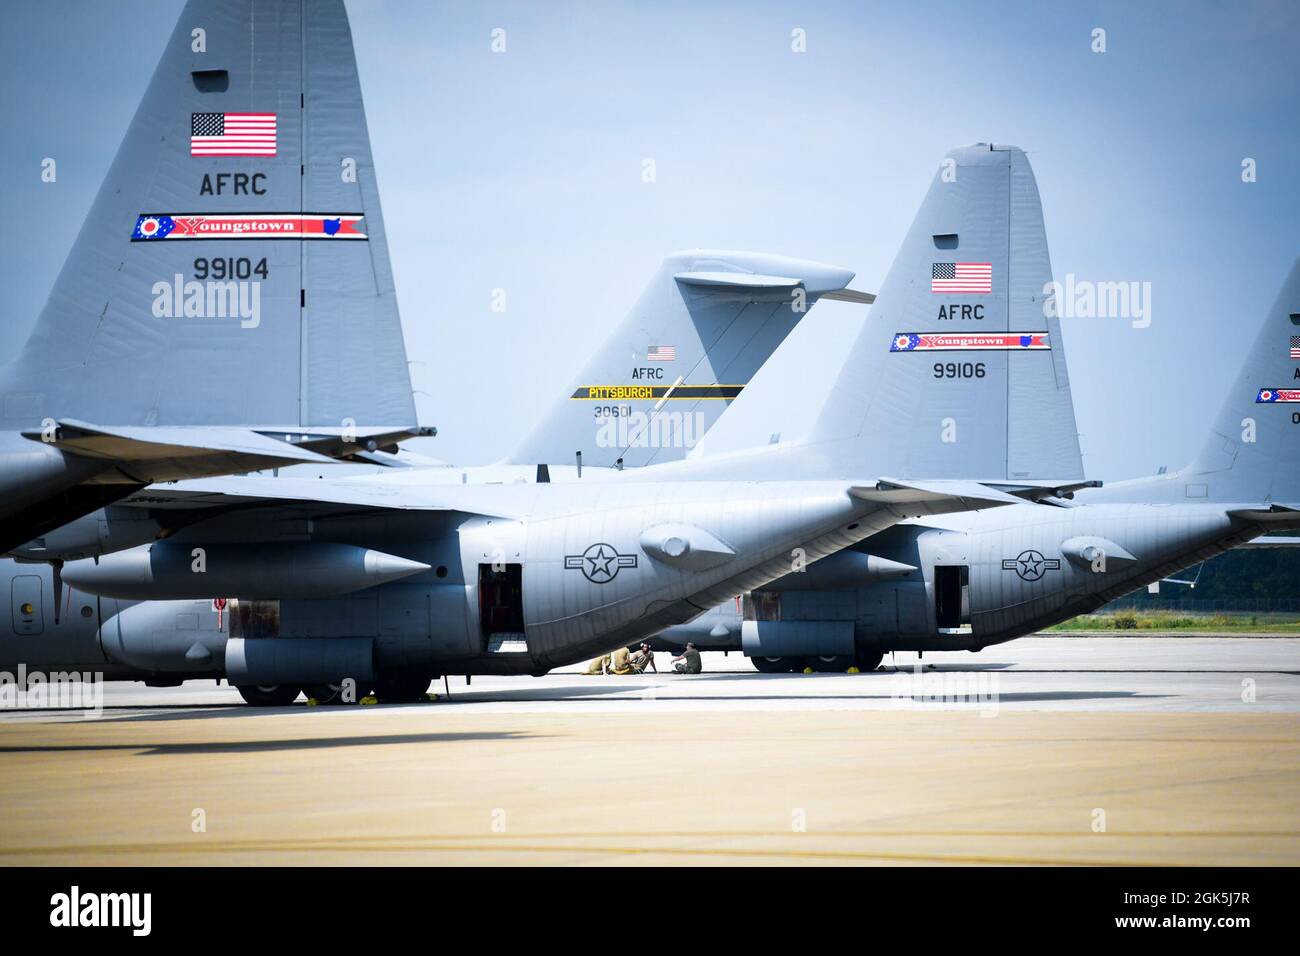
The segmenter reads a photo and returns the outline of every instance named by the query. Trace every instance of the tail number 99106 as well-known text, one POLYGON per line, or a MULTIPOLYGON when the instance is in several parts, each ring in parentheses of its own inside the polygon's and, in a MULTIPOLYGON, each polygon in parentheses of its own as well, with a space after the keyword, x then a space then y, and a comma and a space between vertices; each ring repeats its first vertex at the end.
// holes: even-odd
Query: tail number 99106
POLYGON ((983 379, 986 374, 985 362, 950 362, 948 363, 934 363, 933 368, 933 376, 938 379, 958 379, 972 378, 983 379))

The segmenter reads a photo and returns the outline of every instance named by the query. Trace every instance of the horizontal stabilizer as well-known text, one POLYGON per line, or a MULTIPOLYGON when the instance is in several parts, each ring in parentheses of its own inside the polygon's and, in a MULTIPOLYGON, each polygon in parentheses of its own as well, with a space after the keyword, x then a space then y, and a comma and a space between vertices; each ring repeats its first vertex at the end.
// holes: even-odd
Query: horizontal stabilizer
POLYGON ((64 453, 90 459, 122 462, 126 472, 156 481, 171 480, 142 467, 147 463, 184 461, 188 465, 172 477, 190 477, 303 463, 328 463, 342 457, 354 457, 383 449, 394 450, 401 439, 435 434, 435 429, 412 426, 354 429, 313 427, 307 430, 292 427, 251 429, 215 426, 101 426, 70 419, 60 420, 53 434, 45 430, 29 429, 21 433, 28 439, 50 443, 64 453), (224 467, 235 456, 236 468, 224 467))
POLYGON ((1300 522, 1300 503, 1294 504, 1286 504, 1273 503, 1257 508, 1231 509, 1227 512, 1229 516, 1246 520, 1269 523, 1293 523, 1300 522))
POLYGON ((451 468, 452 464, 444 460, 414 453, 399 448, 396 453, 382 450, 370 451, 358 451, 345 456, 348 461, 361 462, 399 469, 417 467, 451 468))
POLYGON ((875 301, 875 295, 842 288, 854 276, 850 271, 824 266, 822 271, 800 278, 785 276, 730 272, 681 272, 673 274, 676 281, 693 287, 699 292, 720 291, 743 291, 751 300, 754 293, 766 291, 788 295, 790 290, 802 287, 812 296, 868 304, 875 301))
POLYGON ((49 441, 63 452, 93 459, 119 460, 132 463, 184 459, 197 459, 219 454, 277 459, 282 463, 324 463, 332 460, 314 451, 243 428, 212 426, 100 426, 69 419, 59 421, 53 435, 34 429, 22 431, 24 437, 37 441, 49 441))
POLYGON ((878 480, 874 486, 854 486, 848 491, 853 497, 886 505, 919 505, 928 513, 958 510, 978 510, 984 508, 1023 503, 1020 498, 974 481, 948 480, 914 481, 903 482, 885 478, 878 480))
POLYGON ((1295 548, 1300 547, 1300 536, 1272 535, 1266 535, 1237 546, 1239 548, 1295 548))
POLYGON ((860 304, 873 304, 876 300, 876 294, 864 292, 847 288, 824 293, 822 297, 828 300, 842 301, 860 304))
POLYGON ((362 428, 325 428, 313 426, 305 430, 291 426, 287 428, 258 428, 256 432, 274 439, 284 434, 286 441, 292 440, 300 447, 334 458, 360 458, 367 453, 385 452, 391 455, 396 453, 398 443, 409 438, 433 436, 437 434, 436 428, 415 426, 402 427, 398 426, 362 428))
MULTIPOLYGON (((715 264, 727 267, 722 269, 703 269, 697 268, 674 272, 673 277, 678 282, 702 289, 773 290, 787 290, 802 286, 810 295, 819 296, 843 290, 855 275, 851 270, 816 262, 755 254, 727 253, 713 253, 715 264), (756 271, 755 266, 774 266, 781 269, 781 273, 756 271)), ((697 259, 696 266, 708 264, 708 259, 697 259)), ((700 252, 701 257, 709 254, 700 252)))
POLYGON ((1026 500, 1035 502, 1048 498, 1072 498, 1075 491, 1085 488, 1102 487, 1101 480, 1080 480, 1062 483, 1039 481, 1008 482, 998 481, 983 482, 988 486, 1026 500))
POLYGON ((678 281, 693 285, 707 287, 721 287, 769 289, 786 289, 801 285, 801 280, 795 278, 741 273, 713 272, 680 272, 673 276, 678 281))

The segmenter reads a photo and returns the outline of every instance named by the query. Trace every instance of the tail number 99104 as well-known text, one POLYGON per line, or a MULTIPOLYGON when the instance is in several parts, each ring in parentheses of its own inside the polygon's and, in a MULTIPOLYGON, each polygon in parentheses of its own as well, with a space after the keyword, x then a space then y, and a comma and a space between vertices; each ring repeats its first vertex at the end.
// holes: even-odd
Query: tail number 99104
POLYGON ((198 280, 246 280, 255 276, 262 279, 267 278, 269 272, 266 257, 262 258, 255 263, 250 258, 205 258, 201 257, 194 260, 194 277, 198 280))

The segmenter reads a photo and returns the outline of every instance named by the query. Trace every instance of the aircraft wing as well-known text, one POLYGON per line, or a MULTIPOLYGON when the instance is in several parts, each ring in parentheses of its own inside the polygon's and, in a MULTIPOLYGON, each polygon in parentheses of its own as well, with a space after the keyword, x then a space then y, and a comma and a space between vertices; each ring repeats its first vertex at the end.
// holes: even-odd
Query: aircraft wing
POLYGON ((399 483, 386 481, 277 477, 227 477, 154 485, 133 494, 122 502, 125 506, 184 510, 266 506, 303 507, 316 512, 327 513, 363 509, 403 511, 454 511, 506 517, 518 511, 510 505, 516 496, 501 493, 501 486, 399 483))
MULTIPOLYGON (((374 480, 374 475, 363 479, 231 477, 187 481, 151 486, 134 493, 122 503, 130 507, 188 511, 271 506, 301 508, 320 514, 369 509, 405 512, 451 511, 513 518, 528 513, 535 504, 535 484, 465 485, 412 481, 374 480)), ((947 513, 1023 503, 1021 499, 973 481, 901 481, 882 479, 871 482, 848 483, 845 491, 853 497, 906 517, 947 513)))

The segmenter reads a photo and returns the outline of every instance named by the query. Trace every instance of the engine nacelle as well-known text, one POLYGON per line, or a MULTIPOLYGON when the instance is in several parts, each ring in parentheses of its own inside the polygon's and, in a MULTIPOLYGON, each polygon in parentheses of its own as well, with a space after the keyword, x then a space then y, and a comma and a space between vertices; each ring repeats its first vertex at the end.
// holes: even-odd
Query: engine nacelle
POLYGON ((155 539, 162 530, 158 523, 139 509, 110 506, 78 518, 14 549, 12 553, 20 559, 44 561, 73 561, 112 553, 135 547, 155 539))
POLYGON ((374 679, 374 641, 363 638, 303 638, 257 639, 231 638, 227 643, 225 657, 227 681, 236 686, 296 685, 333 682, 348 678, 361 682, 374 679))
POLYGON ((148 673, 219 674, 224 671, 225 651, 229 634, 225 627, 226 615, 214 612, 212 601, 157 601, 131 605, 104 621, 99 630, 98 639, 102 652, 110 661, 148 673))
POLYGON ((350 677, 362 683, 375 677, 373 637, 293 638, 280 635, 278 602, 232 601, 218 614, 210 601, 158 601, 131 605, 104 623, 99 632, 100 648, 111 661, 137 669, 147 675, 224 676, 233 685, 255 685, 326 683, 350 677))
POLYGON ((860 587, 876 581, 898 579, 920 571, 916 565, 854 550, 846 550, 828 556, 766 585, 759 590, 766 592, 852 588, 860 587))
POLYGON ((98 558, 69 563, 63 570, 64 581, 79 589, 98 596, 132 600, 163 600, 233 596, 249 598, 315 598, 347 593, 403 578, 429 570, 428 564, 352 545, 331 543, 200 544, 163 541, 98 558))
POLYGON ((764 657, 853 655, 855 648, 855 630, 853 621, 757 621, 747 620, 742 623, 741 634, 742 651, 748 657, 764 657))

